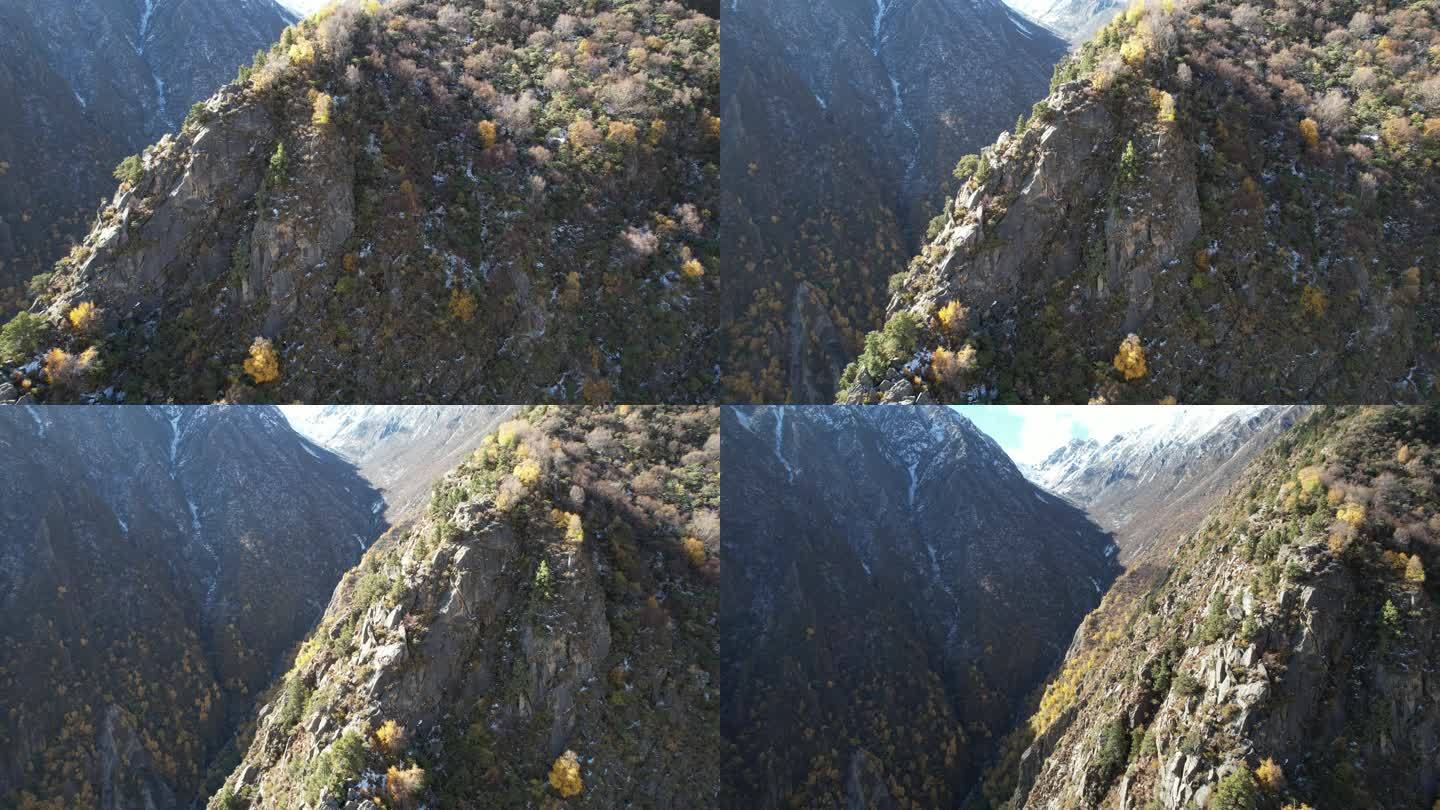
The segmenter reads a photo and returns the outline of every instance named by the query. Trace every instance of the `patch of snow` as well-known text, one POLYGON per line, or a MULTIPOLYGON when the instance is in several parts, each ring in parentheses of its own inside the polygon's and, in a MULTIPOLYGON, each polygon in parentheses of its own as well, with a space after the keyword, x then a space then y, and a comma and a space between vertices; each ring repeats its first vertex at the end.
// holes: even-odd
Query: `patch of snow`
POLYGON ((787 480, 793 483, 795 472, 793 468, 785 457, 782 450, 783 431, 786 408, 783 405, 776 408, 777 417, 776 422, 774 447, 775 455, 785 467, 787 474, 787 480))

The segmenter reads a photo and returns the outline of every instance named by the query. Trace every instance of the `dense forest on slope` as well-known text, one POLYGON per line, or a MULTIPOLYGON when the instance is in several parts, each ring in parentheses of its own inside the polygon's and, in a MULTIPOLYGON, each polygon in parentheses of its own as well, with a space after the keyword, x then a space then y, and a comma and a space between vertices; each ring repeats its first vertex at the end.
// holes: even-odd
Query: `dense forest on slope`
POLYGON ((717 21, 675 2, 457 2, 368 0, 333 5, 290 28, 233 83, 191 111, 181 130, 120 165, 121 187, 83 244, 57 265, 37 304, 0 332, 0 359, 19 393, 46 400, 514 401, 709 400, 718 386, 718 228, 715 217, 719 138, 717 21))
POLYGON ((1106 401, 1366 402, 1422 399, 1433 394, 1439 314, 1432 275, 1440 249, 1435 160, 1440 154, 1440 37, 1432 2, 1159 0, 1136 2, 1056 69, 1052 95, 1016 128, 956 168, 966 187, 947 210, 947 221, 898 283, 885 328, 873 333, 840 386, 843 401, 1106 401))
POLYGON ((982 805, 1020 808, 1077 805, 1100 807, 1430 807, 1440 790, 1432 753, 1440 742, 1440 716, 1427 696, 1436 690, 1434 667, 1440 636, 1432 571, 1440 562, 1440 518, 1435 491, 1440 435, 1440 413, 1432 407, 1321 409, 1271 443, 1199 525, 1148 557, 1163 569, 1126 572, 1086 621, 1028 724, 1005 742, 1010 755, 987 778, 982 805))
POLYGON ((202 408, 68 408, 24 406, 0 410, 0 445, 8 461, 0 474, 0 608, 7 618, 0 643, 0 805, 28 810, 141 807, 174 810, 192 806, 210 766, 253 710, 256 697, 321 614, 332 589, 381 529, 375 492, 345 461, 303 440, 274 407, 202 408))
POLYGON ((1045 93, 1047 76, 1066 50, 1062 41, 995 0, 873 2, 869 0, 806 3, 795 0, 752 0, 725 8, 725 66, 721 94, 726 126, 722 138, 725 251, 726 385, 732 398, 757 402, 829 402, 843 365, 859 350, 864 333, 882 323, 889 275, 917 250, 945 194, 955 160, 991 140, 1045 93))
POLYGON ((31 303, 44 285, 44 279, 29 284, 32 277, 48 270, 89 231, 104 197, 114 189, 113 168, 122 158, 179 125, 191 103, 208 97, 258 50, 269 47, 295 16, 273 0, 149 0, 143 3, 126 0, 10 0, 0 8, 0 108, 8 113, 0 131, 0 315, 6 320, 31 303))
POLYGON ((312 807, 455 808, 584 806, 714 807, 720 788, 718 745, 719 475, 719 409, 632 407, 605 410, 541 406, 505 423, 435 487, 424 514, 385 535, 341 581, 324 616, 274 688, 244 742, 244 756, 208 805, 211 809, 312 807))

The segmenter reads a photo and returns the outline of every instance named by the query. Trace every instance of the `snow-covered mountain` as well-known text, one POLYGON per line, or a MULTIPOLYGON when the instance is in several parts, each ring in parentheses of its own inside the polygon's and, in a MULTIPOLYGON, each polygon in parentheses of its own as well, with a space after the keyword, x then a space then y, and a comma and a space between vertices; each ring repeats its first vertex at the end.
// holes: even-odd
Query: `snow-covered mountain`
POLYGON ((367 480, 383 493, 385 515, 390 524, 399 523, 423 503, 432 482, 459 463, 490 432, 517 410, 514 406, 434 406, 368 405, 360 406, 287 406, 282 410, 297 431, 353 463, 367 480))
POLYGON ((1222 492, 1255 454, 1302 416, 1306 409, 1297 406, 1177 407, 1173 419, 1121 433, 1103 443, 1090 440, 1073 439, 1037 464, 1024 467, 1027 477, 1039 485, 1089 511, 1098 524, 1115 534, 1123 562, 1130 563, 1162 538, 1169 528, 1185 525, 1189 517, 1204 510, 1222 492))

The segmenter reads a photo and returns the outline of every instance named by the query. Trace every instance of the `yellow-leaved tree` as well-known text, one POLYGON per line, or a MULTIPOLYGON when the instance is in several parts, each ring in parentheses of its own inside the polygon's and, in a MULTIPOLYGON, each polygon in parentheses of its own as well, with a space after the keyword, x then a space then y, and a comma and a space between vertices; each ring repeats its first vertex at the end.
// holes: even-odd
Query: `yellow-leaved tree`
POLYGON ((82 333, 91 331, 98 323, 101 310, 91 302, 86 301, 79 304, 68 312, 67 317, 74 330, 82 333))
POLYGON ((557 758, 552 766, 549 776, 549 781, 552 787, 564 798, 569 798, 580 794, 583 790, 583 783, 580 772, 578 757, 574 751, 567 750, 557 758))
POLYGON ((248 355, 243 364, 244 371, 253 379, 256 384, 267 384, 280 378, 278 353, 269 339, 257 336, 252 343, 248 355))
POLYGON ((1148 372, 1144 350, 1138 335, 1132 333, 1123 340, 1113 360, 1113 367, 1122 374, 1127 381, 1143 378, 1148 372))

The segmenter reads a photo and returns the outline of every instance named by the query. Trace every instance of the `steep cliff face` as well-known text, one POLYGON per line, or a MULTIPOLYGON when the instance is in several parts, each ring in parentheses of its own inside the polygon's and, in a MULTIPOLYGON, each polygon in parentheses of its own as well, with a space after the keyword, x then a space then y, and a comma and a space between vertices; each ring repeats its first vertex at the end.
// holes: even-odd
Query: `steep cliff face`
POLYGON ((1052 66, 1064 53, 1063 42, 995 0, 850 0, 821 4, 781 0, 748 0, 726 5, 723 158, 723 214, 728 250, 725 312, 731 319, 729 384, 738 398, 768 401, 829 402, 838 373, 866 330, 878 322, 886 296, 886 279, 921 242, 928 219, 937 212, 955 160, 992 139, 1043 95, 1052 66))
POLYGON ((1180 539, 1165 577, 1131 592, 1128 573, 1084 625, 1024 735, 1025 749, 1005 775, 992 775, 987 794, 1014 807, 1257 807, 1309 805, 1420 807, 1433 803, 1440 783, 1432 752, 1440 742, 1440 715, 1434 707, 1438 615, 1426 570, 1440 564, 1434 494, 1440 415, 1433 408, 1379 408, 1319 411, 1271 443, 1197 528, 1180 539))
POLYGON ((347 463, 297 436, 277 410, 268 407, 87 409, 23 406, 0 413, 0 443, 7 461, 0 475, 0 517, 9 528, 0 547, 0 606, 9 618, 0 647, 0 708, 5 714, 0 760, 0 798, 41 807, 184 807, 199 790, 206 767, 250 710, 254 694, 266 687, 286 651, 310 629, 335 583, 382 527, 371 511, 376 494, 347 463))
POLYGON ((82 247, 61 263, 34 309, 48 328, 5 356, 47 398, 194 401, 266 399, 331 402, 705 400, 718 385, 714 341, 718 287, 716 207, 718 54, 717 22, 674 3, 603 3, 572 14, 552 5, 417 2, 339 4, 287 30, 271 51, 134 162, 82 247), (75 374, 44 372, 29 359, 55 343, 65 353, 44 361, 51 368, 94 347, 99 356, 68 366, 75 374))
POLYGON ((981 767, 1027 693, 1043 680, 1078 624, 1116 573, 1111 542, 1079 510, 1029 483, 995 443, 950 409, 871 409, 831 407, 727 408, 723 447, 726 546, 722 625, 725 692, 720 724, 727 758, 726 806, 747 806, 952 806, 974 786, 981 767))
POLYGON ((113 188, 112 171, 121 158, 178 126, 192 103, 210 96, 259 50, 269 47, 295 16, 271 0, 83 0, 63 3, 17 0, 0 7, 0 48, 7 54, 0 68, 0 108, 11 111, 0 138, 0 286, 5 289, 3 308, 8 314, 23 301, 21 289, 31 276, 47 269, 64 254, 64 244, 78 242, 93 221, 96 204, 113 188))
POLYGON ((327 612, 262 710, 247 753, 209 807, 479 807, 549 806, 557 793, 582 806, 713 807, 720 785, 716 720, 718 708, 719 427, 717 409, 630 408, 608 411, 540 407, 506 423, 436 487, 424 515, 378 542, 338 586, 327 612))
POLYGON ((385 519, 392 525, 398 525, 424 508, 432 485, 478 447, 486 435, 515 413, 517 406, 291 406, 284 409, 293 427, 304 435, 355 464, 361 475, 382 493, 385 519))
POLYGON ((1377 14, 1355 4, 1198 2, 1135 4, 1057 69, 1052 94, 1018 132, 1008 132, 958 171, 969 178, 940 234, 913 260, 888 307, 890 319, 842 381, 842 401, 1157 401, 1384 401, 1421 399, 1433 389, 1435 301, 1428 274, 1438 251, 1433 162, 1440 148, 1440 83, 1431 51, 1436 11, 1426 3, 1403 3, 1377 14))
POLYGON ((1032 480, 1086 510, 1090 516, 1116 539, 1120 562, 1128 567, 1146 563, 1152 555, 1166 556, 1174 548, 1167 543, 1178 533, 1185 533, 1204 517, 1216 499, 1226 493, 1254 456, 1303 416, 1307 409, 1297 406, 1242 407, 1203 406, 1178 410, 1173 420, 1118 435, 1104 444, 1079 439, 1060 449, 1027 472, 1032 480))

